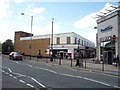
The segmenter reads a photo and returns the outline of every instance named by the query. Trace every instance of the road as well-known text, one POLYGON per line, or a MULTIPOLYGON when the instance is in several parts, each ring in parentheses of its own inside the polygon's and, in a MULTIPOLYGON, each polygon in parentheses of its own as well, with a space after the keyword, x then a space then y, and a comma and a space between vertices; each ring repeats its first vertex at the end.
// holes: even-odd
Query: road
POLYGON ((37 63, 37 60, 36 62, 24 61, 15 61, 11 60, 6 57, 2 56, 2 70, 1 68, 2 74, 2 88, 34 88, 39 90, 40 88, 44 88, 50 90, 48 89, 53 89, 53 90, 57 88, 91 88, 119 88, 118 81, 118 77, 116 76, 109 75, 100 73, 85 71, 72 69, 70 68, 65 68, 54 66, 52 66, 48 64, 37 63))

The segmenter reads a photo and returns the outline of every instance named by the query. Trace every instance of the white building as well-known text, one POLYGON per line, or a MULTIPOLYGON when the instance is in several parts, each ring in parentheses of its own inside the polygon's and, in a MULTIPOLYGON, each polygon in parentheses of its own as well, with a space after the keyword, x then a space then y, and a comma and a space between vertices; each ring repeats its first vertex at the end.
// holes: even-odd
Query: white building
POLYGON ((67 56, 72 56, 73 59, 76 52, 77 49, 78 51, 78 47, 80 51, 84 56, 85 58, 85 54, 87 58, 88 57, 93 57, 89 54, 91 53, 89 52, 93 52, 91 54, 93 54, 94 53, 95 55, 94 49, 95 51, 95 43, 94 43, 87 39, 73 32, 68 32, 70 33, 66 33, 54 34, 53 45, 53 49, 54 55, 62 51, 63 53, 63 57, 65 58, 67 56), (87 56, 86 54, 88 53, 89 55, 87 56))
POLYGON ((118 56, 119 54, 120 56, 120 47, 119 49, 120 45, 119 47, 120 43, 120 38, 119 40, 120 36, 120 13, 117 9, 117 11, 115 11, 111 13, 106 16, 104 16, 97 20, 97 37, 96 35, 97 39, 97 56, 99 60, 103 60, 107 63, 112 64, 114 58, 118 56))

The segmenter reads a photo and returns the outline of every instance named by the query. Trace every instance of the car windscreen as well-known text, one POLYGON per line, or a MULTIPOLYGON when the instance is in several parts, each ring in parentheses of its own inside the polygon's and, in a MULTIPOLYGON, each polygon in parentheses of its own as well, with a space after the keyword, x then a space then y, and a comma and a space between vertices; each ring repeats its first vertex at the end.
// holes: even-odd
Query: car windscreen
POLYGON ((22 55, 20 53, 16 52, 15 51, 15 55, 22 55))

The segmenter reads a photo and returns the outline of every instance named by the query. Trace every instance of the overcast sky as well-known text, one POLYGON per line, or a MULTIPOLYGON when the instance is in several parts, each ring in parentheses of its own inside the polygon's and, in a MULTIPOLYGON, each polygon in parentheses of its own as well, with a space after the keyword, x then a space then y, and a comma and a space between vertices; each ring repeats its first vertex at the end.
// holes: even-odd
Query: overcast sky
POLYGON ((1 35, 0 41, 3 42, 8 39, 10 39, 14 40, 14 32, 16 31, 20 31, 31 32, 30 29, 30 24, 31 16, 34 16, 33 17, 33 33, 34 35, 38 35, 51 34, 51 22, 53 17, 54 19, 54 34, 57 33, 74 32, 94 42, 96 42, 96 33, 97 31, 93 29, 96 25, 96 20, 91 17, 94 17, 100 11, 106 9, 104 8, 109 8, 109 6, 113 5, 117 5, 117 2, 23 2, 26 0, 14 0, 11 2, 6 1, 8 0, 0 0, 0 37, 1 35), (21 15, 21 13, 24 13, 30 16, 26 16, 21 15))

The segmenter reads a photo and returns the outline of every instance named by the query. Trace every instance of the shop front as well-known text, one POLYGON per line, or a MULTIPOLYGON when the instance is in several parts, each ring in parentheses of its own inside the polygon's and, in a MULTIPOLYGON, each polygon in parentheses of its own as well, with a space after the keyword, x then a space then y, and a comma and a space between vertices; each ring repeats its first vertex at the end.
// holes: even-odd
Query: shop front
POLYGON ((116 51, 117 53, 116 49, 117 51, 116 42, 117 44, 116 39, 116 38, 114 35, 113 37, 109 37, 109 38, 102 40, 101 38, 100 49, 101 54, 100 52, 101 58, 101 60, 105 62, 103 63, 113 64, 111 63, 115 62, 117 54, 116 51))
POLYGON ((97 52, 97 56, 98 60, 103 61, 105 62, 103 63, 112 64, 114 62, 116 62, 116 59, 119 54, 118 55, 119 51, 119 38, 118 40, 119 34, 119 30, 118 17, 119 19, 118 11, 114 11, 116 12, 113 12, 97 20, 97 32, 96 36, 97 42, 96 40, 97 52))

